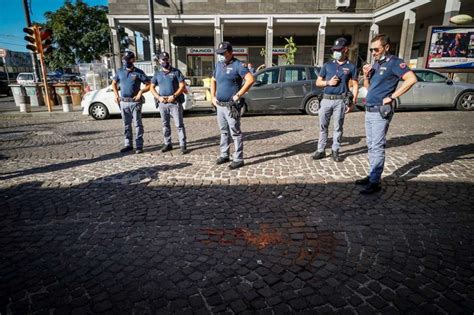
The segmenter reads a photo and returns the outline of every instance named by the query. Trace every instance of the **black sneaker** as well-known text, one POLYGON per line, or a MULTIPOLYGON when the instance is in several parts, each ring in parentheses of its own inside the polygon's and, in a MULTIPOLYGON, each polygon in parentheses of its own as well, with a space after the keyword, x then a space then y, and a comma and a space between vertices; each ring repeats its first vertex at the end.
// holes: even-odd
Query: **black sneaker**
POLYGON ((138 149, 134 152, 137 154, 141 154, 145 151, 142 149, 138 149))
POLYGON ((342 158, 339 156, 339 152, 337 151, 332 151, 332 154, 331 154, 334 161, 337 162, 342 162, 342 158))
POLYGON ((218 165, 223 164, 229 162, 229 157, 220 157, 216 160, 216 164, 218 165))
POLYGON ((188 153, 189 152, 186 147, 181 147, 180 149, 182 155, 183 153, 183 155, 188 153))
POLYGON ((236 169, 244 166, 244 161, 234 161, 230 164, 229 164, 228 168, 231 169, 236 169))
POLYGON ((125 146, 127 147, 123 147, 120 151, 121 153, 125 153, 133 150, 133 147, 131 146, 125 146))
POLYGON ((356 180, 355 183, 357 185, 368 185, 370 182, 368 175, 367 177, 365 177, 361 179, 356 180))
POLYGON ((321 151, 317 151, 312 155, 314 156, 312 156, 314 160, 317 160, 322 159, 326 157, 326 155, 325 151, 319 152, 321 151))
POLYGON ((360 194, 365 195, 367 195, 375 193, 380 191, 382 187, 380 183, 369 183, 366 187, 366 188, 361 191, 360 190, 360 194))
POLYGON ((173 148, 171 144, 167 144, 169 145, 164 145, 162 149, 161 148, 161 152, 164 152, 162 153, 166 152, 171 151, 173 148))

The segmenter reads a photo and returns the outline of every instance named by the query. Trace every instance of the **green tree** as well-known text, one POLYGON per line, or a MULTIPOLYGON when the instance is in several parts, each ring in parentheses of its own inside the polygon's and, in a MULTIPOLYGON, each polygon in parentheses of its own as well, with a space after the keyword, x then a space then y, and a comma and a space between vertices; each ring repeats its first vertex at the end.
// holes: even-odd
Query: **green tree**
POLYGON ((74 4, 71 0, 65 0, 64 5, 55 12, 45 12, 46 22, 44 26, 53 29, 53 43, 54 49, 52 53, 46 57, 46 61, 50 69, 63 68, 81 62, 91 62, 100 58, 100 56, 110 51, 110 31, 106 15, 108 11, 107 7, 103 6, 89 6, 81 0, 76 0, 74 4))
POLYGON ((287 51, 285 55, 286 63, 288 65, 293 65, 295 62, 295 53, 296 53, 298 49, 295 43, 294 44, 293 36, 290 36, 290 38, 285 38, 285 39, 287 43, 284 47, 287 51))

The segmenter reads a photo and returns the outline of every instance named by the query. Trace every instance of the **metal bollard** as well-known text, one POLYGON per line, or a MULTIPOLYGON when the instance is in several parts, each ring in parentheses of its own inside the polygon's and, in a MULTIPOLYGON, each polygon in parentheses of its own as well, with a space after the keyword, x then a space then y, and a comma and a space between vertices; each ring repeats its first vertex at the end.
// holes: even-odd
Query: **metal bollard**
POLYGON ((28 113, 31 112, 31 107, 30 100, 29 96, 25 96, 21 95, 22 96, 18 96, 20 105, 20 112, 28 113))
POLYGON ((61 99, 64 113, 65 112, 70 112, 73 110, 72 97, 69 95, 61 95, 61 99))

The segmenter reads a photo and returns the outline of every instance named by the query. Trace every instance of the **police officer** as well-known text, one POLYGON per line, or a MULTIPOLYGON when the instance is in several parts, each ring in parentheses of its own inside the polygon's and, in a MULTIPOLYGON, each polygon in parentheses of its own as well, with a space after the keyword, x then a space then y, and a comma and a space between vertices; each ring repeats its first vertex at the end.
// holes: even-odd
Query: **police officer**
POLYGON ((158 103, 162 123, 164 139, 164 145, 161 151, 166 152, 172 150, 172 144, 170 122, 170 117, 172 116, 179 134, 179 141, 182 155, 188 153, 186 146, 186 135, 183 117, 183 109, 182 104, 184 100, 185 81, 181 71, 171 66, 169 53, 165 52, 161 52, 158 57, 159 64, 162 69, 156 71, 152 80, 151 91, 158 103), (159 94, 154 88, 159 85, 159 94))
POLYGON ((375 61, 373 65, 368 64, 363 66, 364 85, 368 90, 366 100, 365 124, 369 163, 369 175, 362 179, 357 180, 355 184, 367 186, 361 191, 361 194, 371 194, 381 190, 381 177, 384 168, 386 137, 390 122, 394 112, 393 106, 394 100, 402 95, 406 92, 417 82, 416 75, 410 70, 405 62, 401 59, 389 54, 390 40, 388 36, 384 34, 379 34, 372 39, 370 51, 375 61), (405 82, 397 88, 398 83, 401 79, 405 82))
POLYGON ((242 63, 233 56, 233 51, 232 46, 228 41, 221 42, 216 50, 218 59, 211 82, 211 90, 212 102, 217 110, 217 119, 221 134, 220 145, 220 157, 216 160, 217 165, 229 162, 229 158, 230 138, 232 137, 235 147, 235 151, 232 163, 228 165, 231 170, 244 166, 243 153, 243 147, 242 134, 240 126, 240 107, 235 105, 240 103, 240 98, 244 95, 254 82, 254 77, 242 63))
POLYGON ((345 113, 347 113, 353 109, 358 94, 357 67, 348 60, 348 49, 347 40, 343 37, 336 39, 331 49, 333 53, 333 60, 324 64, 316 81, 316 86, 324 88, 323 95, 319 112, 320 132, 317 151, 313 154, 313 159, 317 160, 326 157, 325 149, 328 137, 328 129, 331 118, 334 114, 334 125, 332 151, 332 157, 334 161, 339 162, 343 160, 339 157, 339 152, 343 131, 343 126, 345 113), (354 90, 352 105, 346 107, 346 103, 350 103, 348 98, 349 86, 349 81, 351 82, 354 90))
POLYGON ((135 141, 136 143, 136 154, 143 153, 143 137, 144 131, 141 114, 142 106, 142 95, 150 89, 150 80, 143 71, 134 67, 135 55, 132 51, 125 51, 123 58, 124 67, 119 69, 113 79, 112 88, 115 95, 115 100, 121 110, 121 114, 124 126, 124 147, 119 151, 123 153, 133 150, 132 137, 132 119, 136 129, 135 141), (145 84, 144 88, 140 89, 141 82, 145 84), (120 96, 118 90, 118 83, 120 86, 120 96))

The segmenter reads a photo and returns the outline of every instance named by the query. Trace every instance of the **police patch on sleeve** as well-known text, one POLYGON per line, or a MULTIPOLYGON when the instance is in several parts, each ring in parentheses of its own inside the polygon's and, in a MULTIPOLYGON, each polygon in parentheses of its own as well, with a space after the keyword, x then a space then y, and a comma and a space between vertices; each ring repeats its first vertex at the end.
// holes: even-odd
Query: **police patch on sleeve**
POLYGON ((400 65, 399 65, 401 69, 405 69, 407 66, 407 64, 405 63, 400 63, 400 65))

